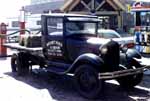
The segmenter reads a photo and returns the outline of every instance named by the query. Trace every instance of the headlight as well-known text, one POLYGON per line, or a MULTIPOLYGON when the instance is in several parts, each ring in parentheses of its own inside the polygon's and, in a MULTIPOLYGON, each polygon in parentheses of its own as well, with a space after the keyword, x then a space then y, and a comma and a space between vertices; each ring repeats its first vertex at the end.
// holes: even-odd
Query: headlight
POLYGON ((104 46, 105 47, 102 47, 100 48, 101 54, 106 54, 108 50, 108 48, 104 46))

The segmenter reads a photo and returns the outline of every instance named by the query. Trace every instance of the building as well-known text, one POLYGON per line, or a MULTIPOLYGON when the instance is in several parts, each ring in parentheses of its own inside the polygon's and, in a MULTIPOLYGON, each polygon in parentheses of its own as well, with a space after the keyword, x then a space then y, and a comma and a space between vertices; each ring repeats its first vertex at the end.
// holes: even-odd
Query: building
POLYGON ((123 12, 127 11, 124 5, 122 1, 121 3, 122 0, 31 0, 31 5, 29 5, 25 7, 26 11, 32 13, 30 14, 35 14, 40 13, 40 14, 44 13, 55 12, 75 13, 86 14, 98 15, 101 20, 101 27, 115 29, 119 29, 123 28, 123 12))
MULTIPOLYGON (((49 13, 58 12, 73 13, 86 14, 95 15, 99 16, 100 22, 101 20, 100 27, 103 28, 109 28, 117 30, 122 31, 122 30, 127 31, 132 27, 134 27, 134 17, 132 13, 128 12, 127 11, 126 3, 131 5, 135 2, 131 0, 31 0, 31 4, 27 6, 25 6, 25 11, 28 12, 26 18, 26 25, 29 27, 28 25, 32 25, 27 23, 30 22, 32 22, 37 24, 40 21, 29 21, 29 19, 32 20, 34 19, 30 19, 31 15, 34 16, 34 14, 38 14, 49 13)), ((14 25, 11 27, 13 27, 17 26, 18 22, 18 17, 14 18, 16 19, 9 18, 9 25, 14 25)), ((35 25, 38 26, 40 25, 35 25)))
POLYGON ((96 15, 100 17, 101 21, 101 26, 105 28, 117 29, 121 29, 123 26, 123 16, 122 16, 124 11, 126 10, 123 4, 118 0, 73 0, 71 1, 69 2, 71 3, 65 3, 61 9, 62 11, 67 12, 75 13, 90 14, 96 15))
MULTIPOLYGON (((86 14, 95 15, 99 16, 100 21, 101 21, 99 26, 102 28, 109 28, 117 30, 123 32, 123 31, 128 32, 131 28, 133 33, 135 24, 135 20, 134 13, 132 12, 130 12, 131 4, 132 6, 135 2, 135 0, 31 0, 31 4, 26 6, 25 7, 25 11, 27 12, 26 21, 26 26, 31 27, 40 26, 40 21, 36 19, 35 18, 31 19, 31 17, 38 14, 60 12, 69 13, 73 13, 86 14), (28 23, 34 23, 33 25, 28 23), (129 9, 128 7, 129 5, 129 9), (35 21, 36 20, 38 21, 35 21), (35 25, 36 24, 38 25, 35 25), (33 26, 30 26, 31 25, 33 26)), ((9 25, 14 28, 16 28, 16 26, 20 26, 18 24, 18 17, 14 18, 9 18, 9 25)), ((38 19, 41 17, 39 15, 39 17, 38 19)), ((145 3, 148 4, 150 3, 145 3)))
POLYGON ((31 5, 42 4, 43 3, 54 2, 58 1, 61 2, 63 0, 31 0, 31 5))
POLYGON ((66 0, 31 0, 31 5, 26 6, 25 9, 26 11, 31 13, 32 14, 39 14, 53 12, 60 11, 61 6, 64 5, 65 1, 66 0))
MULTIPOLYGON (((41 14, 36 14, 32 15, 26 15, 25 23, 26 25, 26 29, 35 30, 41 28, 41 14)), ((7 26, 8 24, 7 28, 9 32, 10 31, 11 32, 12 30, 12 32, 20 29, 19 24, 19 17, 10 17, 8 18, 7 19, 7 26)))

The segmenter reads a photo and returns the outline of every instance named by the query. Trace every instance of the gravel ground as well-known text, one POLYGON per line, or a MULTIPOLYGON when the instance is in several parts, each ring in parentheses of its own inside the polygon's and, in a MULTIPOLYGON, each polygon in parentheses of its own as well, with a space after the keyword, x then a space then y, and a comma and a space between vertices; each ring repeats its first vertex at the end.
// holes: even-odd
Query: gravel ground
MULTIPOLYGON (((73 85, 73 81, 72 77, 68 76, 55 76, 44 72, 40 72, 37 74, 33 73, 24 77, 18 77, 14 74, 11 73, 10 66, 9 67, 10 62, 10 58, 8 58, 8 59, 0 61, 1 66, 0 75, 0 95, 1 93, 0 101, 48 101, 92 101, 94 100, 89 100, 84 98, 78 94, 73 85)), ((141 83, 133 89, 129 91, 124 90, 118 85, 116 81, 112 80, 106 82, 104 87, 104 91, 100 94, 100 98, 94 101, 150 101, 150 75, 144 75, 144 77, 141 83)))

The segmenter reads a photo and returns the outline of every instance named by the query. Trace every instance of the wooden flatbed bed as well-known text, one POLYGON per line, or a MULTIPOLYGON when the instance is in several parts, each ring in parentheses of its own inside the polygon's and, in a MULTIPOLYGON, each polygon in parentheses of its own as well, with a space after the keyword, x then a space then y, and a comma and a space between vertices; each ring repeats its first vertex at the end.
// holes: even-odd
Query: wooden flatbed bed
POLYGON ((13 49, 20 51, 27 51, 31 52, 42 51, 42 47, 38 47, 32 48, 19 45, 19 43, 6 43, 2 45, 8 48, 13 49))

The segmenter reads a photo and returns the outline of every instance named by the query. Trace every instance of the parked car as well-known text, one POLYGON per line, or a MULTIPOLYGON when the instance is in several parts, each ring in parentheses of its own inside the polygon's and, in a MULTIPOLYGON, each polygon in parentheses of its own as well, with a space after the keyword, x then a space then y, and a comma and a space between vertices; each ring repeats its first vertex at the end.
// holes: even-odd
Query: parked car
POLYGON ((114 30, 108 29, 99 29, 98 32, 98 36, 101 37, 108 39, 109 38, 121 38, 120 34, 114 30))
POLYGON ((134 46, 134 37, 133 36, 127 37, 122 37, 121 34, 120 34, 114 30, 108 29, 99 29, 98 32, 98 36, 104 38, 108 39, 112 39, 118 42, 120 42, 118 43, 124 46, 124 47, 133 48, 134 46))

